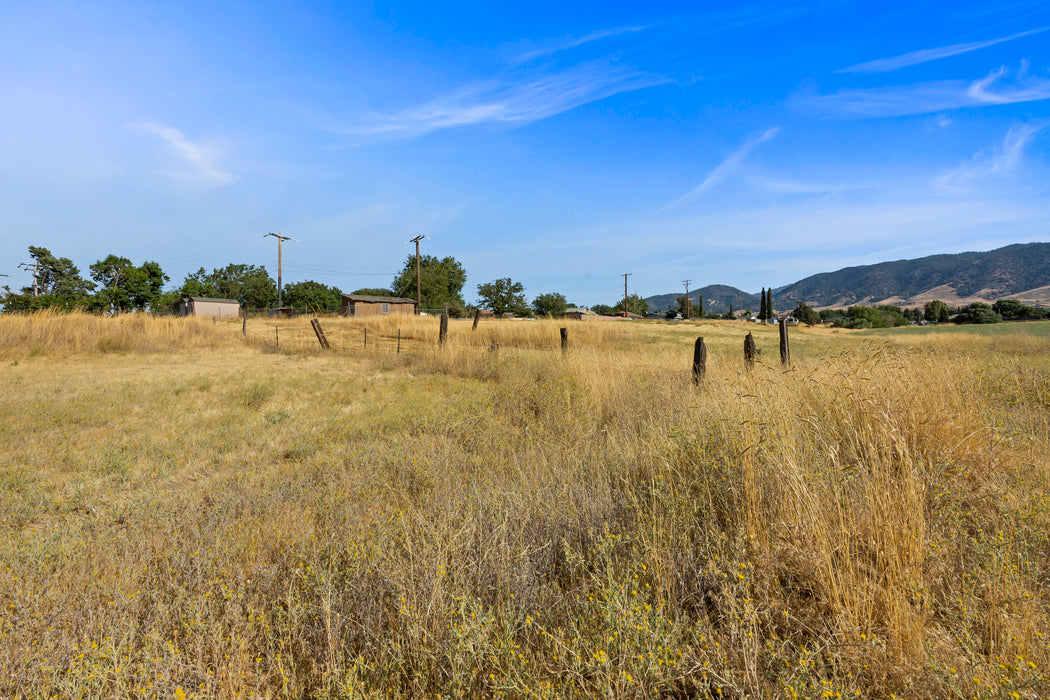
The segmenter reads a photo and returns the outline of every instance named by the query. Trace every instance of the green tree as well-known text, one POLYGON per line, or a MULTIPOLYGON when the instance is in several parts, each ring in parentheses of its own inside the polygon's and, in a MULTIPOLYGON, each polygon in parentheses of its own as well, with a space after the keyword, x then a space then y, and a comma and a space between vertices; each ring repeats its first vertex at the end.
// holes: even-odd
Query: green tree
POLYGON ((923 310, 916 307, 914 308, 905 308, 903 311, 904 318, 911 323, 917 323, 923 319, 923 310))
POLYGON ((819 324, 821 319, 819 314, 808 305, 800 301, 797 304, 791 315, 799 320, 809 326, 819 324))
POLYGON ((1036 319, 1045 318, 1048 314, 1047 310, 1041 308, 1024 305, 1021 301, 1013 299, 1001 299, 992 304, 992 310, 997 313, 1005 320, 1036 319))
POLYGON ((767 320, 775 319, 776 315, 773 304, 772 288, 767 288, 766 321, 767 320))
POLYGON ((304 308, 317 311, 324 311, 338 308, 341 304, 342 298, 340 290, 312 280, 308 280, 284 286, 283 297, 282 301, 286 306, 294 308, 304 308))
POLYGON ((4 307, 6 311, 24 312, 49 308, 68 310, 88 306, 90 293, 94 289, 95 284, 82 278, 76 265, 68 258, 54 256, 46 247, 29 246, 28 251, 36 266, 36 288, 30 285, 23 288, 21 294, 9 293, 4 298, 4 307))
POLYGON ((387 288, 360 288, 351 293, 355 295, 380 296, 384 296, 391 297, 396 296, 392 290, 387 288))
POLYGON ((532 307, 536 315, 545 316, 558 316, 565 313, 568 306, 566 298, 563 294, 554 292, 539 295, 532 301, 532 307))
POLYGON ((477 285, 477 290, 481 306, 492 309, 497 316, 501 316, 508 312, 519 313, 525 309, 526 305, 523 285, 508 278, 501 278, 491 282, 477 285))
POLYGON ((924 317, 926 321, 939 323, 944 322, 948 322, 950 318, 950 312, 949 308, 945 302, 938 300, 933 300, 925 303, 924 308, 924 317))
POLYGON ((838 325, 850 328, 886 328, 907 325, 907 322, 898 306, 884 305, 879 307, 855 306, 849 307, 846 319, 838 325))
POLYGON ((995 312, 989 304, 981 302, 975 302, 962 309, 956 317, 955 322, 960 323, 986 324, 991 323, 999 323, 1003 321, 1002 316, 995 312))
MULTIPOLYGON (((467 279, 466 273, 462 265, 451 256, 442 259, 429 255, 420 255, 420 270, 421 302, 423 309, 438 309, 454 303, 460 307, 465 305, 461 296, 462 289, 467 279)), ((407 257, 404 267, 396 276, 392 284, 394 295, 412 299, 417 299, 416 268, 416 259, 413 253, 407 257)))
POLYGON ((767 304, 766 291, 764 287, 763 287, 760 294, 760 308, 758 318, 761 320, 766 320, 767 316, 767 304))
POLYGON ((592 312, 599 315, 607 315, 611 314, 614 310, 612 306, 607 305, 603 304, 597 304, 590 307, 592 312))
POLYGON ((92 301, 95 308, 121 312, 133 309, 143 310, 155 307, 162 293, 163 286, 169 279, 157 262, 147 261, 137 267, 127 258, 110 254, 104 259, 96 262, 89 267, 92 279, 100 286, 92 301))
POLYGON ((258 266, 242 264, 230 264, 225 267, 213 269, 210 274, 202 267, 196 272, 186 277, 180 290, 184 294, 217 298, 237 299, 241 304, 250 308, 266 308, 275 304, 277 299, 276 283, 269 275, 264 266, 258 266))
MULTIPOLYGON (((627 308, 628 312, 642 316, 648 312, 648 303, 636 294, 630 294, 627 298, 627 308)), ((613 308, 613 311, 618 311, 622 313, 624 309, 624 300, 620 299, 613 308)))

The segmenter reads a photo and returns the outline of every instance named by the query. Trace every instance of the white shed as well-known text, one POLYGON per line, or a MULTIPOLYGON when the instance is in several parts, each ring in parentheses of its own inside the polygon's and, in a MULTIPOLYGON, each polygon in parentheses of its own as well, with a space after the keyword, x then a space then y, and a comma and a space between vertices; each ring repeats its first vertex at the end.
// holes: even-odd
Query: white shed
POLYGON ((235 299, 223 299, 202 297, 189 295, 183 298, 177 305, 177 316, 194 316, 208 318, 237 318, 240 314, 240 302, 235 299))

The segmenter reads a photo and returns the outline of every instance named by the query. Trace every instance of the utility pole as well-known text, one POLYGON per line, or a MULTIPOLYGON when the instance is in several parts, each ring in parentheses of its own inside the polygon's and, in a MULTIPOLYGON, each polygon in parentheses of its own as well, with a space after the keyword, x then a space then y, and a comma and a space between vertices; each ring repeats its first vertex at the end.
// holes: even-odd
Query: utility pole
POLYGON ((20 263, 18 267, 28 270, 32 270, 33 276, 33 294, 34 298, 39 296, 38 282, 40 262, 38 261, 31 264, 29 263, 20 263))
POLYGON ((628 282, 627 277, 634 273, 623 273, 622 276, 624 276, 624 318, 629 318, 628 309, 628 282))
POLYGON ((283 241, 290 240, 297 243, 297 239, 282 235, 281 233, 275 233, 269 232, 262 237, 276 237, 278 244, 278 294, 277 309, 282 308, 282 245, 283 241))
POLYGON ((685 286, 685 293, 686 291, 685 300, 685 318, 689 319, 691 315, 691 302, 689 296, 689 286, 692 280, 686 280, 682 282, 685 286))
POLYGON ((419 235, 405 243, 415 243, 416 255, 416 265, 417 291, 416 312, 417 314, 421 312, 421 284, 420 261, 420 253, 419 249, 420 241, 429 238, 428 236, 419 235))

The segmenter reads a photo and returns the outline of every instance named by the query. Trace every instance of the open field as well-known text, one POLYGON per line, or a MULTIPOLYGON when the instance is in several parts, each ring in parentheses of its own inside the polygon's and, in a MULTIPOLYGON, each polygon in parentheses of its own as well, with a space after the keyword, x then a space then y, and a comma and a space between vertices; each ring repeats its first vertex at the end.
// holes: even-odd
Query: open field
POLYGON ((0 692, 1 697, 657 697, 1045 697, 1050 687, 1050 324, 1002 324, 993 335, 964 329, 882 332, 792 328, 792 366, 779 366, 776 330, 733 323, 614 323, 496 322, 452 322, 447 346, 437 348, 437 319, 402 319, 402 353, 390 320, 360 320, 322 319, 333 350, 321 352, 306 320, 236 322, 43 315, 0 318, 0 692), (690 385, 692 342, 700 334, 711 347, 703 387, 690 385), (746 330, 755 332, 762 360, 749 374, 740 357, 746 330), (570 327, 570 352, 558 351, 558 326, 570 327))

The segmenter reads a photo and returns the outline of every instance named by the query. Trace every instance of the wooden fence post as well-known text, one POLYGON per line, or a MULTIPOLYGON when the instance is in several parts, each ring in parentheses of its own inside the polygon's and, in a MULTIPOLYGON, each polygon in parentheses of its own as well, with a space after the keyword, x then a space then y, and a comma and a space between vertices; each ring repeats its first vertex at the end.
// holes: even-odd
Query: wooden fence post
POLYGON ((706 372, 707 349, 705 345, 703 337, 698 337, 695 343, 692 370, 693 381, 694 385, 699 385, 706 372))
POLYGON ((323 349, 330 349, 330 346, 325 336, 317 318, 312 318, 311 323, 320 344, 323 349))
POLYGON ((476 331, 479 321, 481 309, 480 308, 475 310, 475 312, 472 327, 472 331, 476 331))
POLYGON ((279 349, 279 326, 275 326, 275 347, 279 349))
POLYGON ((780 350, 780 356, 782 364, 787 365, 790 361, 790 357, 788 333, 787 319, 779 319, 779 326, 780 350))
POLYGON ((242 335, 246 337, 246 322, 247 318, 246 315, 245 315, 242 321, 242 335))
POLYGON ((401 330, 402 329, 398 328, 397 341, 397 354, 400 354, 401 346, 401 330))
POLYGON ((561 327, 560 331, 561 349, 563 353, 568 351, 568 329, 565 327, 561 327))
POLYGON ((367 349, 367 327, 363 328, 363 345, 364 349, 367 349))
POLYGON ((448 316, 447 312, 443 312, 440 319, 439 341, 439 345, 443 345, 447 342, 448 324, 448 316))
POLYGON ((747 367, 749 370, 754 368, 756 352, 756 346, 755 341, 751 332, 749 332, 744 340, 744 354, 747 367))

